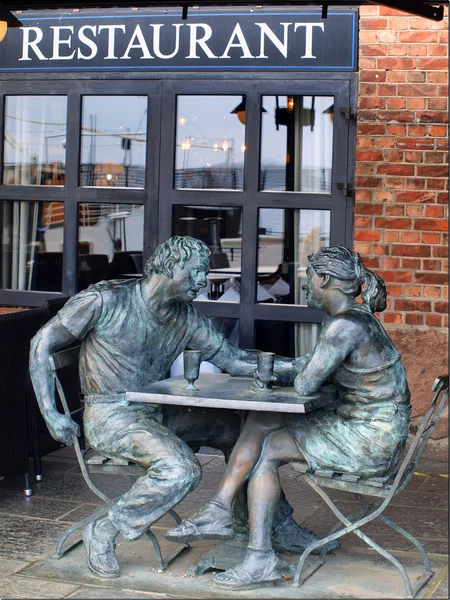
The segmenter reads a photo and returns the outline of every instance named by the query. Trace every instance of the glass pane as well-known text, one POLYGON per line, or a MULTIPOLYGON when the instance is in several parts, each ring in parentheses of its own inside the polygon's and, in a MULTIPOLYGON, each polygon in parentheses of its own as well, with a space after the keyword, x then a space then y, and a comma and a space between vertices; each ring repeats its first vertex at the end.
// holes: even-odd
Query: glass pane
POLYGON ((143 243, 144 221, 144 206, 139 205, 119 204, 79 203, 78 222, 78 290, 84 289, 90 284, 103 280, 118 278, 141 277, 143 270, 143 243))
POLYGON ((278 321, 255 321, 255 345, 258 350, 274 352, 279 355, 294 358, 306 354, 310 354, 313 350, 317 341, 320 329, 320 324, 312 323, 297 323, 278 321))
POLYGON ((331 179, 333 136, 333 97, 310 96, 263 96, 261 161, 260 174, 260 189, 264 191, 286 191, 331 193, 331 179))
POLYGON ((54 202, 2 201, 2 289, 25 290, 62 291, 62 275, 64 203, 54 202))
POLYGON ((326 210, 292 209, 260 209, 258 227, 258 270, 257 301, 304 305, 306 304, 305 293, 301 288, 306 282, 306 269, 308 265, 308 255, 317 251, 322 247, 330 245, 330 211, 326 210))
POLYGON ((62 96, 6 96, 5 101, 5 121, 3 183, 15 185, 64 185, 65 181, 67 98, 62 96))
POLYGON ((200 291, 197 300, 217 300, 233 302, 239 302, 240 296, 241 260, 242 236, 242 208, 193 206, 174 206, 173 211, 172 229, 174 235, 185 235, 199 239, 206 243, 211 248, 210 269, 207 287, 200 291))
POLYGON ((80 186, 88 186, 138 188, 145 188, 145 167, 147 132, 147 96, 83 96, 82 103, 81 160, 80 169, 80 186))
POLYGON ((243 173, 245 149, 245 97, 237 96, 178 96, 177 101, 175 188, 218 189, 243 190, 243 173))

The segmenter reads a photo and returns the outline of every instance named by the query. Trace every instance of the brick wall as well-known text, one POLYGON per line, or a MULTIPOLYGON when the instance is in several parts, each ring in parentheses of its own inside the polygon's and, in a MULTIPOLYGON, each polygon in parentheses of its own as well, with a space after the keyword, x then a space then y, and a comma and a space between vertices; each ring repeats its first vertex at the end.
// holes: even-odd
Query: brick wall
POLYGON ((410 329, 421 327, 444 332, 448 325, 448 222, 447 218, 448 196, 448 17, 439 23, 380 6, 360 7, 359 95, 358 106, 355 221, 355 248, 361 255, 365 264, 381 275, 387 284, 389 301, 387 310, 380 316, 387 329, 410 329))

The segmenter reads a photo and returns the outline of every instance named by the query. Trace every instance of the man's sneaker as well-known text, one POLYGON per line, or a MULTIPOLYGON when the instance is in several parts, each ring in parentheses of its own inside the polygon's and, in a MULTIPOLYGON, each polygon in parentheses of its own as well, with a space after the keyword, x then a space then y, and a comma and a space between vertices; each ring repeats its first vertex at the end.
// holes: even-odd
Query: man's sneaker
POLYGON ((120 576, 120 568, 115 553, 115 545, 114 541, 115 537, 110 534, 98 532, 95 527, 95 521, 88 524, 84 529, 82 534, 82 538, 85 545, 87 557, 87 562, 90 569, 95 575, 101 578, 116 578, 120 576))
MULTIPOLYGON (((273 542, 275 551, 297 554, 301 554, 309 546, 320 539, 309 529, 301 527, 290 516, 274 529, 273 534, 273 542)), ((340 544, 336 539, 328 544, 326 552, 329 553, 338 548, 340 544)), ((323 547, 318 547, 310 554, 317 555, 321 553, 323 547)))

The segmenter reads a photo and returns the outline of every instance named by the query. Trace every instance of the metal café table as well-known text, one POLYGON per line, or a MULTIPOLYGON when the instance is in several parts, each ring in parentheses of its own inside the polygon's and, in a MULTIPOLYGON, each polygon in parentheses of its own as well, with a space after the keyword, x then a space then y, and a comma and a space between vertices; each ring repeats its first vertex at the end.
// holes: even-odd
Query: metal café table
POLYGON ((126 401, 156 404, 166 404, 205 408, 223 408, 235 410, 263 411, 301 414, 323 407, 333 408, 336 403, 335 388, 331 386, 324 386, 317 393, 306 396, 299 396, 293 387, 284 387, 274 386, 271 392, 253 391, 250 387, 253 379, 245 377, 232 377, 227 374, 201 373, 195 384, 199 391, 186 390, 187 382, 183 376, 179 376, 163 380, 149 385, 144 392, 126 392, 125 397, 126 401))

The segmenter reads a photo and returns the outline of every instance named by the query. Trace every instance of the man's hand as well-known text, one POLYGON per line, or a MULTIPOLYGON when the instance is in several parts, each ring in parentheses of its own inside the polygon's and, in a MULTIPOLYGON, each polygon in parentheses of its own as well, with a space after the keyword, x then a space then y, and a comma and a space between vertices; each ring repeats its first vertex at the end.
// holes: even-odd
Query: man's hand
POLYGON ((73 419, 65 415, 57 413, 52 419, 47 421, 47 426, 52 437, 56 440, 62 442, 71 447, 73 443, 73 436, 80 437, 80 427, 73 419))
MULTIPOLYGON (((255 369, 252 374, 253 375, 253 379, 252 384, 255 388, 264 389, 266 388, 266 384, 260 379, 259 374, 257 369, 255 369)), ((278 382, 279 378, 279 374, 274 372, 274 374, 273 374, 270 382, 267 382, 267 385, 270 387, 278 382)))

